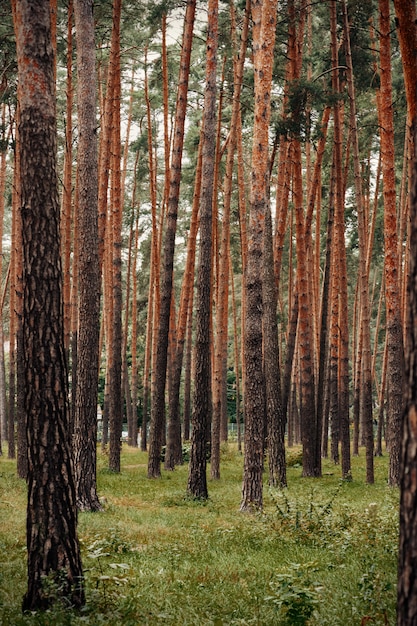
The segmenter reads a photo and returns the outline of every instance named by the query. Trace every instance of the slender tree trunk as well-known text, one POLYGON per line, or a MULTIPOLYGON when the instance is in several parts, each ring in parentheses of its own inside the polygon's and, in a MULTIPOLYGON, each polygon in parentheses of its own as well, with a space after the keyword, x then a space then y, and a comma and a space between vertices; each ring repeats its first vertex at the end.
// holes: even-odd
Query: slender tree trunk
POLYGON ((274 265, 272 231, 272 220, 269 206, 266 211, 264 241, 263 293, 263 324, 264 346, 264 364, 266 388, 266 404, 269 472, 269 485, 283 487, 287 486, 284 439, 285 433, 285 422, 282 407, 279 354, 277 314, 277 294, 274 271, 274 265))
POLYGON ((73 138, 73 122, 72 118, 73 102, 73 23, 74 15, 73 0, 70 0, 68 4, 67 45, 67 63, 66 67, 67 71, 66 84, 66 112, 65 143, 64 166, 61 213, 61 229, 62 251, 63 275, 64 319, 64 326, 65 346, 68 357, 70 350, 71 324, 71 251, 72 199, 73 195, 72 182, 73 148, 72 150, 73 138))
POLYGON ((74 442, 73 446, 77 505, 80 510, 100 510, 101 506, 97 495, 96 472, 98 366, 99 361, 100 307, 100 286, 101 282, 98 251, 98 181, 96 119, 95 46, 94 35, 93 5, 91 0, 74 0, 77 49, 78 121, 78 152, 77 156, 78 178, 78 231, 79 241, 78 270, 78 298, 77 367, 75 407, 74 442))
POLYGON ((211 460, 211 478, 220 478, 220 440, 225 438, 221 433, 222 415, 227 414, 227 408, 225 401, 227 397, 227 368, 228 308, 230 228, 230 216, 232 192, 234 160, 237 142, 237 134, 240 105, 240 98, 243 76, 244 62, 248 36, 250 9, 250 0, 246 1, 244 22, 238 56, 234 60, 234 83, 232 111, 226 160, 226 167, 224 183, 224 199, 222 225, 222 232, 219 267, 219 294, 216 310, 216 332, 214 344, 215 351, 214 360, 213 418, 211 460))
MULTIPOLYGON (((329 306, 331 294, 331 265, 334 236, 334 214, 335 210, 334 201, 334 185, 332 181, 330 188, 327 221, 326 248, 323 283, 322 284, 319 347, 320 351, 319 358, 317 400, 317 413, 322 425, 322 434, 320 440, 320 454, 326 459, 328 455, 328 444, 329 406, 325 399, 329 397, 330 372, 329 363, 329 352, 330 354, 329 339, 330 332, 329 325, 329 319, 330 313, 329 306)), ((334 161, 332 164, 332 173, 334 169, 334 161)))
POLYGON ((160 463, 165 411, 165 394, 167 363, 169 326, 173 275, 173 265, 175 246, 175 239, 178 209, 185 121, 192 40, 196 4, 196 0, 187 0, 187 4, 184 25, 183 42, 180 65, 181 66, 178 84, 175 127, 171 164, 171 173, 167 212, 167 220, 162 264, 161 291, 161 298, 158 325, 158 333, 154 368, 155 372, 155 382, 152 396, 151 409, 151 421, 150 444, 148 463, 148 478, 155 478, 160 476, 160 463))
MULTIPOLYGON (((353 149, 355 194, 358 217, 359 249, 359 266, 360 304, 361 308, 360 323, 362 342, 360 375, 361 379, 361 389, 360 400, 364 423, 368 424, 373 422, 372 407, 372 381, 371 358, 370 313, 367 261, 367 251, 369 238, 362 185, 362 174, 360 165, 359 142, 357 122, 356 100, 352 58, 350 46, 350 29, 346 2, 343 0, 343 8, 346 58, 348 67, 348 87, 350 102, 350 132, 353 149)), ((348 461, 342 469, 342 474, 344 478, 350 475, 350 453, 349 422, 345 420, 343 424, 347 429, 343 436, 346 440, 345 448, 348 453, 348 461)))
MULTIPOLYGON (((20 179, 20 141, 19 130, 17 129, 16 134, 15 165, 13 176, 12 207, 12 243, 10 257, 10 295, 9 308, 10 312, 9 325, 9 369, 8 416, 8 459, 16 459, 15 423, 16 413, 16 329, 17 322, 16 317, 16 273, 15 269, 16 263, 16 243, 18 238, 17 229, 17 214, 19 209, 20 179)), ((19 122, 20 124, 20 113, 18 113, 19 122)))
MULTIPOLYGON (((0 456, 2 452, 1 442, 7 439, 7 409, 6 386, 5 358, 4 343, 4 334, 2 317, 3 307, 3 301, 0 310, 1 317, 0 318, 0 456)), ((4 197, 6 178, 6 170, 8 150, 6 149, 0 153, 0 276, 3 276, 3 248, 2 243, 4 223, 5 195, 4 197)), ((5 134, 5 123, 6 105, 1 106, 1 121, 3 129, 1 138, 5 146, 8 145, 10 136, 5 134)), ((8 280, 8 272, 6 275, 6 285, 8 280)))
POLYGON ((244 289, 244 296, 246 303, 246 315, 244 332, 245 360, 245 420, 244 471, 240 511, 249 511, 262 508, 263 502, 263 486, 262 482, 266 405, 265 379, 263 365, 262 303, 264 226, 269 200, 269 171, 268 136, 270 115, 273 56, 277 4, 276 0, 252 0, 251 4, 253 25, 252 32, 254 73, 255 71, 255 108, 252 151, 251 195, 250 216, 250 237, 248 243, 247 271, 244 289))
MULTIPOLYGON (((335 249, 338 255, 339 268, 338 273, 339 285, 338 332, 339 336, 338 349, 338 409, 342 434, 342 475, 347 477, 350 473, 350 444, 348 440, 349 422, 349 343, 348 320, 347 275, 345 239, 344 202, 344 190, 342 166, 342 109, 338 101, 334 107, 334 127, 335 187, 335 249)), ((340 93, 338 61, 337 20, 336 1, 330 0, 330 17, 332 70, 332 86, 336 95, 340 93)), ((368 451, 373 456, 373 449, 370 441, 368 451)), ((370 474, 367 482, 371 482, 370 474)), ((373 466, 373 461, 369 464, 373 466)))
MULTIPOLYGON (((174 357, 172 377, 172 391, 169 404, 168 438, 165 465, 166 469, 173 469, 176 464, 182 463, 182 454, 181 445, 179 452, 181 456, 175 450, 175 437, 176 431, 180 426, 180 410, 179 401, 182 367, 187 321, 190 314, 189 304, 194 285, 196 245, 199 222, 199 211, 202 177, 202 149, 203 143, 201 140, 199 145, 190 228, 188 236, 186 264, 182 283, 177 325, 175 353, 174 357)), ((184 438, 189 439, 189 434, 184 438)))
MULTIPOLYGON (((127 428, 128 436, 128 445, 133 447, 133 418, 132 399, 130 385, 130 381, 127 350, 128 348, 128 338, 131 308, 131 293, 133 244, 134 236, 134 216, 132 215, 130 221, 128 252, 128 258, 126 272, 126 281, 124 315, 122 337, 122 392, 126 409, 127 428)), ((124 185, 122 183, 122 190, 124 185)))
MULTIPOLYGON (((138 210, 135 219, 134 241, 133 250, 132 273, 132 327, 131 350, 132 355, 131 378, 132 402, 132 445, 138 448, 138 374, 137 351, 137 326, 138 322, 137 317, 137 264, 138 252, 139 230, 139 212, 138 210)), ((135 198, 135 194, 133 194, 132 206, 135 207, 136 202, 135 198)), ((135 172, 136 174, 136 165, 135 172)))
POLYGON ((110 434, 109 445, 109 467, 112 471, 120 472, 121 437, 123 420, 122 391, 121 387, 122 375, 122 319, 121 250, 122 213, 121 182, 121 148, 120 125, 121 80, 120 57, 120 40, 121 0, 114 0, 113 9, 112 49, 114 56, 114 68, 115 76, 112 97, 114 109, 113 113, 112 156, 111 160, 112 224, 113 231, 111 256, 112 260, 112 286, 111 297, 113 301, 112 338, 112 359, 109 379, 111 392, 110 396, 109 417, 110 434))
MULTIPOLYGON (((12 411, 13 423, 10 418, 10 429, 14 428, 15 420, 17 427, 17 472, 20 478, 27 478, 28 464, 25 408, 24 407, 24 391, 25 387, 24 370, 22 315, 22 297, 23 293, 22 274, 22 253, 22 226, 20 210, 21 181, 20 174, 20 148, 17 147, 15 157, 15 171, 13 181, 12 205, 14 209, 13 214, 12 258, 11 269, 12 273, 11 284, 11 316, 13 335, 10 331, 10 337, 14 337, 10 341, 13 346, 13 353, 10 352, 10 374, 12 411)), ((16 147, 20 144, 19 131, 17 126, 16 133, 16 147)), ((20 109, 18 104, 16 116, 18 126, 20 122, 20 109)), ((15 443, 13 438, 12 449, 15 452, 15 443)))
POLYGON ((191 407, 191 395, 192 361, 192 346, 193 324, 193 311, 194 289, 194 284, 190 295, 188 316, 187 321, 186 357, 185 361, 184 384, 184 409, 183 413, 184 433, 184 440, 188 441, 190 437, 191 407))

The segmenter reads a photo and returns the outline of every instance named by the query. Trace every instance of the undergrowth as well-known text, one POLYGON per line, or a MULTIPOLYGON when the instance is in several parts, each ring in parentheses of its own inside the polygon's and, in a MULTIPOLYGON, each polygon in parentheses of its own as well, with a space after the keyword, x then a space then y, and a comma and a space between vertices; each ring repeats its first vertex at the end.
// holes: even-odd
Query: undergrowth
MULTIPOLYGON (((398 491, 387 486, 387 456, 376 460, 376 483, 371 487, 364 483, 364 457, 353 459, 352 482, 340 481, 340 468, 324 461, 323 479, 303 479, 297 461, 288 468, 288 490, 269 489, 265 483, 263 512, 250 515, 239 514, 242 474, 242 457, 233 444, 222 447, 221 481, 209 481, 209 501, 196 503, 185 496, 188 467, 186 463, 172 472, 163 472, 160 480, 149 480, 146 476, 146 454, 123 447, 122 473, 117 475, 107 472, 107 459, 98 452, 98 491, 105 503, 103 512, 80 514, 79 529, 85 578, 86 604, 79 613, 59 604, 44 613, 22 615, 20 609, 25 587, 25 483, 16 479, 14 463, 0 457, 0 626, 37 625, 41 626, 80 625, 137 626, 163 624, 179 626, 263 625, 294 626, 352 626, 367 623, 378 625, 395 624, 395 606, 398 491)), ((297 460, 298 450, 288 456, 297 460)))

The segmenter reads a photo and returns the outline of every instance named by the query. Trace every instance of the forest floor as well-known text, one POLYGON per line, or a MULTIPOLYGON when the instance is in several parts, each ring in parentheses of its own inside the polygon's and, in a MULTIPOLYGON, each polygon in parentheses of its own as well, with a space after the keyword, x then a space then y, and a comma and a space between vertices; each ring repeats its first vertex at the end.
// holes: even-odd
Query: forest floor
POLYGON ((79 517, 79 532, 84 566, 87 603, 80 613, 59 605, 47 613, 22 615, 20 608, 26 585, 25 529, 26 483, 17 478, 14 461, 0 456, 0 626, 41 625, 94 625, 123 626, 164 625, 186 626, 275 625, 352 626, 366 624, 395 625, 399 491, 387 485, 388 455, 375 459, 375 485, 365 485, 365 452, 352 459, 352 482, 340 481, 340 467, 327 460, 323 460, 323 477, 319 479, 302 479, 298 450, 288 452, 288 489, 269 489, 265 475, 263 513, 240 514, 243 457, 232 442, 222 447, 221 480, 209 480, 209 501, 197 502, 185 497, 188 467, 186 463, 172 472, 162 471, 162 479, 147 479, 147 455, 123 445, 121 474, 113 474, 107 468, 107 457, 98 451, 98 488, 105 507, 102 513, 82 513, 79 517))

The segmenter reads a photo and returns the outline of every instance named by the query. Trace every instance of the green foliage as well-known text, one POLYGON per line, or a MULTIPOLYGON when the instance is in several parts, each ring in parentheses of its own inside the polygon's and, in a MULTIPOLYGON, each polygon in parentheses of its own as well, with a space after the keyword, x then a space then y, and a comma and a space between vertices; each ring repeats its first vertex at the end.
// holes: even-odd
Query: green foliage
POLYGON ((390 597, 392 597, 394 589, 392 583, 386 580, 384 573, 379 570, 375 563, 370 562, 358 584, 359 592, 359 597, 364 601, 367 616, 372 623, 388 624, 388 609, 390 597))
POLYGON ((302 449, 300 448, 289 448, 286 452, 286 466, 289 467, 301 467, 302 465, 302 449))
POLYGON ((282 626, 306 626, 310 621, 319 603, 322 588, 319 583, 312 582, 310 578, 310 572, 315 571, 315 563, 306 563, 302 565, 298 564, 290 564, 289 573, 277 575, 275 579, 270 584, 272 594, 265 598, 265 602, 272 602, 277 608, 282 626))

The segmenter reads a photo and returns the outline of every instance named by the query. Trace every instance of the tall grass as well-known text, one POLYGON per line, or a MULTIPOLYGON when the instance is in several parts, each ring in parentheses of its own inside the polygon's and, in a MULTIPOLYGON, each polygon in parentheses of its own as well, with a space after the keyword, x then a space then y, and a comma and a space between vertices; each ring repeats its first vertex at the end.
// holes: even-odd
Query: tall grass
POLYGON ((164 624, 173 625, 284 625, 359 626, 365 617, 373 624, 394 624, 398 519, 398 491, 387 486, 387 457, 376 458, 376 483, 372 487, 365 484, 364 454, 353 459, 352 482, 341 482, 339 467, 325 460, 322 479, 303 479, 297 462, 288 468, 288 489, 282 491, 265 487, 265 504, 263 513, 247 515, 239 512, 242 475, 242 457, 230 443, 222 450, 221 481, 209 481, 210 499, 204 503, 187 499, 185 493, 188 467, 184 465, 173 472, 163 472, 162 479, 150 480, 146 477, 147 458, 144 453, 124 447, 122 455, 122 472, 114 475, 107 470, 107 458, 98 452, 98 490, 105 504, 104 512, 79 515, 79 530, 85 573, 87 604, 79 613, 58 605, 48 612, 35 615, 21 615, 20 607, 25 588, 25 522, 26 486, 16 476, 14 462, 0 457, 0 625, 15 626, 30 624, 58 626, 77 624, 127 626, 164 624))

